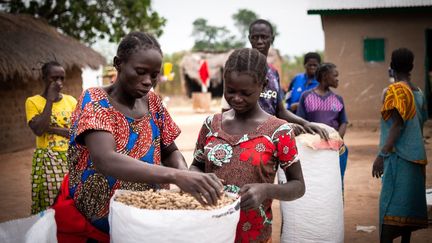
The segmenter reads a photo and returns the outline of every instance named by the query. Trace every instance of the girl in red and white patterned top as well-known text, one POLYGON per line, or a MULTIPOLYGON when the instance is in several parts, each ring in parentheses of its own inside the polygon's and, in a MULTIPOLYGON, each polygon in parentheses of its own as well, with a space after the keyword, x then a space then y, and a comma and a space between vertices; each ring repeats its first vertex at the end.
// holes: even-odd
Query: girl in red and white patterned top
POLYGON ((214 173, 224 181, 226 190, 239 193, 241 197, 241 205, 240 220, 237 227, 235 242, 271 242, 271 226, 272 216, 271 207, 272 199, 288 201, 297 199, 304 194, 305 188, 300 163, 298 159, 293 130, 287 122, 266 113, 260 106, 258 102, 260 94, 266 85, 264 78, 267 72, 266 57, 257 50, 244 48, 234 51, 226 62, 224 75, 225 85, 224 96, 232 109, 223 113, 211 116, 206 119, 201 129, 196 146, 193 163, 190 169, 207 173, 214 173), (288 179, 288 183, 280 185, 274 184, 275 175, 279 164, 285 172, 288 179))

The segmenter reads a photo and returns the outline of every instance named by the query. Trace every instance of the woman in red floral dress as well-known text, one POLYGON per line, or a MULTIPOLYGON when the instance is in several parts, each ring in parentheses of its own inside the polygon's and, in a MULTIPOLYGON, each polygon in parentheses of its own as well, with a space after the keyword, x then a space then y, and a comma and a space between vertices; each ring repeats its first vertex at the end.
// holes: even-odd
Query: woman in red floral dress
POLYGON ((226 62, 224 75, 225 85, 224 96, 232 109, 223 113, 211 116, 206 119, 201 129, 196 146, 193 163, 190 169, 207 173, 214 173, 220 178, 224 180, 226 190, 238 193, 241 197, 241 205, 240 220, 237 227, 235 242, 271 242, 272 219, 271 204, 273 199, 288 201, 297 199, 304 194, 305 188, 300 163, 298 159, 296 146, 291 126, 285 121, 270 115, 260 108, 258 100, 262 91, 266 84, 264 78, 267 71, 266 57, 257 50, 244 48, 234 51, 226 62), (286 184, 279 185, 273 184, 278 165, 285 171, 288 180, 286 184))

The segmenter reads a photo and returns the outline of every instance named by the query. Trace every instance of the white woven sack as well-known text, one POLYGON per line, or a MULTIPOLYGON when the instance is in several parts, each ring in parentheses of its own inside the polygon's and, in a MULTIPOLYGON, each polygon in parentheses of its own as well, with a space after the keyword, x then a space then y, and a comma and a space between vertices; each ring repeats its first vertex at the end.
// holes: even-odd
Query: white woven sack
POLYGON ((25 218, 8 221, 0 224, 0 242, 5 243, 31 243, 35 242, 52 243, 57 243, 57 235, 56 237, 57 229, 56 224, 54 216, 55 212, 53 209, 49 209, 38 214, 25 218))
MULTIPOLYGON (((300 143, 297 143, 298 152, 301 163, 306 189, 305 195, 301 198, 294 201, 285 202, 281 201, 280 205, 283 223, 281 242, 286 243, 290 242, 303 243, 338 243, 344 241, 344 226, 343 205, 339 159, 339 152, 331 150, 314 150, 300 143)), ((278 177, 280 183, 286 183, 286 178, 284 172, 278 169, 278 177)))
POLYGON ((150 242, 167 243, 193 243, 204 242, 221 243, 234 242, 237 224, 239 220, 240 212, 240 198, 231 204, 219 209, 209 210, 157 210, 141 209, 123 204, 114 200, 115 196, 125 192, 124 190, 116 190, 110 202, 110 208, 109 217, 111 242, 116 243, 150 242))

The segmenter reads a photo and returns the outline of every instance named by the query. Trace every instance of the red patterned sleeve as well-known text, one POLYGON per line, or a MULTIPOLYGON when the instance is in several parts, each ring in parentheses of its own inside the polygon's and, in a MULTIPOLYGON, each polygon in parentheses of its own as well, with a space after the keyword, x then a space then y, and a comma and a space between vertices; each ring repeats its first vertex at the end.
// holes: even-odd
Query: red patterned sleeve
POLYGON ((209 141, 209 139, 212 139, 211 125, 212 119, 213 121, 213 116, 208 116, 210 117, 207 117, 202 126, 199 133, 196 144, 194 152, 194 160, 200 163, 205 163, 206 159, 204 148, 209 141))
POLYGON ((294 163, 298 161, 298 153, 295 140, 295 136, 293 130, 288 124, 285 124, 278 128, 278 129, 273 136, 276 143, 276 147, 277 151, 276 155, 282 169, 285 169, 294 163))
POLYGON ((161 134, 161 142, 163 146, 167 146, 173 143, 176 138, 180 135, 181 131, 180 129, 171 117, 168 111, 163 105, 161 99, 157 95, 150 91, 149 96, 149 106, 151 111, 155 114, 156 118, 161 134))
POLYGON ((87 131, 92 130, 106 131, 112 133, 114 129, 110 118, 109 111, 105 108, 101 104, 97 99, 98 93, 91 89, 84 91, 80 98, 73 116, 73 125, 71 129, 71 143, 74 140, 80 144, 83 144, 83 137, 80 135, 87 131))

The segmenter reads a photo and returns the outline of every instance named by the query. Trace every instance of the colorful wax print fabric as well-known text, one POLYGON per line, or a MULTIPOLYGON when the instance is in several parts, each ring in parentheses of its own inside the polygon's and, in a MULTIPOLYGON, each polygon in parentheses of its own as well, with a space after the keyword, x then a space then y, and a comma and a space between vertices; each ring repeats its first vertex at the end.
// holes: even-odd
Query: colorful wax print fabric
MULTIPOLYGON (((284 169, 298 161, 297 148, 295 142, 292 128, 284 121, 272 116, 254 130, 246 134, 236 135, 232 135, 225 132, 222 128, 222 115, 218 114, 213 116, 208 117, 201 128, 194 155, 195 163, 204 163, 206 173, 214 173, 226 183, 230 192, 238 192, 242 186, 252 183, 273 183, 277 169, 279 165, 284 169)), ((261 242, 269 240, 271 236, 271 223, 272 219, 271 204, 272 200, 265 200, 257 210, 241 211, 240 217, 240 221, 237 227, 236 242, 261 242)))
MULTIPOLYGON (((105 232, 109 230, 107 219, 110 199, 116 189, 139 190, 157 189, 162 186, 122 181, 110 176, 106 176, 97 171, 86 147, 83 142, 83 133, 91 131, 103 131, 111 133, 115 140, 117 153, 124 154, 148 164, 161 165, 161 149, 173 143, 174 139, 179 135, 180 130, 162 104, 161 99, 152 92, 148 93, 149 113, 139 119, 133 119, 122 114, 113 106, 106 92, 100 88, 91 88, 84 92, 79 101, 77 108, 73 114, 69 153, 70 173, 69 192, 74 201, 77 208, 93 225, 105 232)), ((117 160, 111 163, 119 163, 117 160)))

